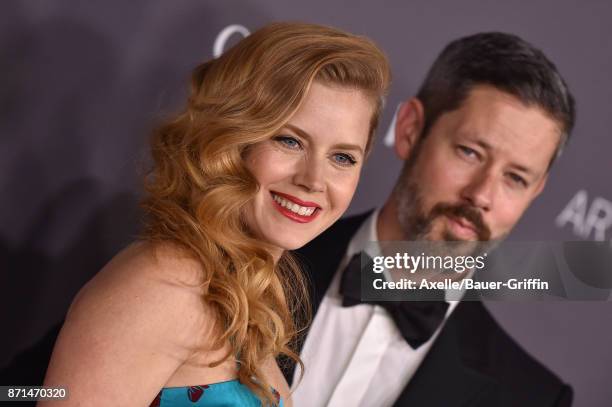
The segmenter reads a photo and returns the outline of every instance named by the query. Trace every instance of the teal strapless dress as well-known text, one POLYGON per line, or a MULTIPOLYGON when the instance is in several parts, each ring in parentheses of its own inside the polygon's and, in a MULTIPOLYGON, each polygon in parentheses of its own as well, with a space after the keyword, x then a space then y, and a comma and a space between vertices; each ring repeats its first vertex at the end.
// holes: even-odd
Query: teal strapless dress
MULTIPOLYGON (((227 381, 205 385, 184 387, 171 387, 163 388, 151 404, 150 407, 246 407, 261 407, 262 404, 258 397, 246 386, 236 379, 227 381)), ((284 406, 279 393, 274 389, 272 390, 278 401, 280 407, 284 406)))

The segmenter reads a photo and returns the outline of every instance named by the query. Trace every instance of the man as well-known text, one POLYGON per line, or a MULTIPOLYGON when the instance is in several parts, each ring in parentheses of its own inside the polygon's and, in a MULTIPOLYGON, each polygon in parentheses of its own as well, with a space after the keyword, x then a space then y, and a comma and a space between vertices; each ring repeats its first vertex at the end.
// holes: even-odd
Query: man
POLYGON ((456 40, 448 45, 434 63, 416 97, 406 101, 398 111, 395 130, 395 151, 405 164, 393 191, 380 210, 343 220, 297 253, 313 283, 313 322, 300 350, 306 371, 300 383, 299 372, 288 371, 288 379, 294 382, 294 404, 300 406, 565 406, 571 403, 571 389, 519 347, 500 327, 480 302, 431 302, 438 310, 421 310, 424 320, 437 313, 437 320, 413 342, 410 330, 402 326, 402 312, 417 312, 404 302, 400 309, 383 304, 360 303, 349 297, 346 282, 355 257, 372 241, 410 240, 431 241, 490 242, 504 239, 531 203, 543 191, 549 169, 566 144, 574 122, 574 103, 565 83, 554 66, 540 51, 516 36, 499 33, 482 33, 456 40))

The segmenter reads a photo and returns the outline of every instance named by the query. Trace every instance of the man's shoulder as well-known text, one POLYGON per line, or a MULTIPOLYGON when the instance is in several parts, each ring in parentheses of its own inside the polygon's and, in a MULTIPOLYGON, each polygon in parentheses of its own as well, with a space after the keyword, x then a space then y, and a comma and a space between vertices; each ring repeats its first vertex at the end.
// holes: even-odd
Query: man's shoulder
POLYGON ((500 325, 480 301, 467 301, 459 304, 454 313, 454 319, 457 326, 458 340, 463 353, 462 357, 465 363, 496 381, 502 390, 503 405, 542 405, 561 406, 570 405, 572 397, 571 388, 562 382, 560 378, 531 355, 500 325))

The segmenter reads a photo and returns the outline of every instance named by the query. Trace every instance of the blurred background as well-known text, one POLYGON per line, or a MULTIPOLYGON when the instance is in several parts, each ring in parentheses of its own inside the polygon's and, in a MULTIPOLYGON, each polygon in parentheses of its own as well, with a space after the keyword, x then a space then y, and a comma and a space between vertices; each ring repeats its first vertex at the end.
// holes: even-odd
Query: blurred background
MULTIPOLYGON (((554 166, 545 191, 528 211, 510 238, 516 240, 585 240, 612 241, 612 117, 611 110, 612 90, 612 2, 603 1, 487 1, 483 0, 367 1, 313 0, 293 3, 276 0, 227 1, 175 0, 87 1, 4 0, 0 5, 0 205, 0 368, 7 365, 20 351, 34 344, 62 319, 76 291, 118 251, 137 236, 139 225, 138 201, 148 154, 148 138, 154 126, 184 105, 191 69, 266 23, 277 20, 296 20, 331 25, 370 37, 389 53, 394 79, 374 151, 366 167, 349 214, 358 213, 384 202, 402 165, 384 139, 398 103, 413 95, 437 54, 452 39, 482 31, 503 31, 517 34, 542 49, 557 66, 577 99, 578 119, 572 140, 560 161, 554 166)), ((527 350, 575 388, 575 406, 609 406, 612 401, 612 349, 612 304, 602 299, 588 302, 493 302, 486 304, 500 322, 527 350)), ((2 385, 25 383, 4 378, 2 385)))

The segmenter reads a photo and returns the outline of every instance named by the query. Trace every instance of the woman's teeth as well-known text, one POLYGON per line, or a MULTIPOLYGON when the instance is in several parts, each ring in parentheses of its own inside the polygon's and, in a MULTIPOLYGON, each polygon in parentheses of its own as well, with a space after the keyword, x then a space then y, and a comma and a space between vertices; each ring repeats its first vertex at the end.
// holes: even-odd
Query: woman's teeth
POLYGON ((275 194, 272 194, 273 199, 280 205, 285 208, 299 215, 304 216, 311 216, 316 209, 316 207, 307 207, 301 206, 282 197, 275 194))

